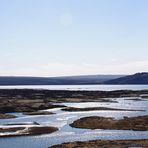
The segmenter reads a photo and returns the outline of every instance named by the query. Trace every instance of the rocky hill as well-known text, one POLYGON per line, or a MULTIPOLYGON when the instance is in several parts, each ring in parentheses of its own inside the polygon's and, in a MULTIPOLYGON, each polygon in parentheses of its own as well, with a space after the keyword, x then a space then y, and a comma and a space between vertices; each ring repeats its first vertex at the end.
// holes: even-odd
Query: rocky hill
POLYGON ((115 79, 104 82, 104 84, 140 84, 138 85, 143 84, 148 84, 148 73, 146 72, 142 72, 144 73, 137 73, 133 75, 130 75, 115 79))

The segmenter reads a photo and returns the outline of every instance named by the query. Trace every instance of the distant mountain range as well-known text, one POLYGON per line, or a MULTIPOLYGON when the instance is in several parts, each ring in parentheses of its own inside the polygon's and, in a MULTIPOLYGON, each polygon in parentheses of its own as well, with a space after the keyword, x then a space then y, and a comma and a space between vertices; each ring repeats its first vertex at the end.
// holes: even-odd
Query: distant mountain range
POLYGON ((15 77, 1 76, 0 79, 0 85, 70 85, 93 84, 101 84, 106 81, 119 78, 123 76, 124 75, 87 75, 83 76, 73 76, 57 77, 15 77))
POLYGON ((114 85, 121 84, 148 84, 148 73, 145 72, 141 73, 137 73, 133 75, 92 75, 78 76, 74 76, 56 77, 16 77, 1 76, 0 79, 0 85, 79 85, 96 84, 107 84, 109 85, 114 84, 114 85))
POLYGON ((148 73, 146 72, 142 72, 144 73, 137 73, 133 75, 130 75, 126 76, 111 80, 104 82, 106 84, 148 84, 148 73))

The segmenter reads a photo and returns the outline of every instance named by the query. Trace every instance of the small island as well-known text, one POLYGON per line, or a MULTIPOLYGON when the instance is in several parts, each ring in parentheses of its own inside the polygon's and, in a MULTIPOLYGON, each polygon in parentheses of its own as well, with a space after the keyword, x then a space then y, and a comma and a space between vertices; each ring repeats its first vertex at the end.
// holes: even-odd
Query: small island
POLYGON ((69 126, 77 128, 94 129, 101 129, 118 130, 132 130, 143 131, 147 131, 148 129, 148 114, 147 116, 131 117, 124 117, 124 119, 119 119, 119 120, 108 117, 109 118, 105 117, 94 116, 81 118, 75 121, 69 126))

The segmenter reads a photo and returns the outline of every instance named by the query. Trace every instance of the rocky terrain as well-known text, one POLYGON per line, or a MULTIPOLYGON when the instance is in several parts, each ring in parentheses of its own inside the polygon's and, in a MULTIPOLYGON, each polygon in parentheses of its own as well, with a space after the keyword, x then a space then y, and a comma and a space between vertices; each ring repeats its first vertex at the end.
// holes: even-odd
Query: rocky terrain
POLYGON ((35 115, 50 115, 54 114, 54 113, 46 111, 35 111, 33 112, 27 112, 23 114, 28 115, 32 115, 30 116, 35 115))
POLYGON ((60 110, 73 112, 82 111, 99 111, 103 110, 114 111, 146 111, 144 110, 138 110, 124 109, 113 108, 103 107, 96 107, 82 108, 68 107, 62 109, 60 110))
POLYGON ((0 137, 7 137, 22 136, 28 136, 35 135, 48 134, 52 133, 58 130, 58 128, 54 127, 43 126, 35 125, 31 127, 19 125, 16 127, 10 127, 10 124, 8 127, 6 126, 2 128, 0 128, 0 137))
POLYGON ((16 116, 8 114, 0 114, 0 119, 4 119, 15 118, 16 116))
POLYGON ((147 148, 148 146, 148 140, 94 140, 94 141, 78 142, 64 143, 64 144, 52 146, 52 148, 147 148))
POLYGON ((14 89, 8 90, 10 89, 6 90, 0 90, 0 113, 19 112, 34 112, 40 110, 49 109, 59 107, 66 107, 63 105, 54 104, 54 103, 69 102, 110 102, 112 101, 108 98, 119 97, 123 97, 127 96, 132 97, 137 97, 143 94, 148 94, 148 90, 138 91, 123 90, 119 91, 67 91, 45 90, 41 90, 21 89, 23 90, 18 89, 14 89))
POLYGON ((101 129, 118 130, 132 130, 147 131, 148 129, 148 115, 146 116, 133 117, 127 118, 129 117, 124 117, 124 119, 121 119, 117 120, 113 118, 111 118, 95 116, 81 118, 75 121, 71 124, 69 125, 76 128, 97 129, 101 129))

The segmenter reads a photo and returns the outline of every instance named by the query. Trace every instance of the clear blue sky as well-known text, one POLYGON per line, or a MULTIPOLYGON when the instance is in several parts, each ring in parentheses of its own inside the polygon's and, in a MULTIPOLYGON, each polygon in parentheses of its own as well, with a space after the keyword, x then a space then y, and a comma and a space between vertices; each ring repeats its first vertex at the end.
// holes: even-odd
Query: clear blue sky
POLYGON ((71 75, 88 74, 105 74, 110 73, 114 74, 119 73, 126 74, 141 71, 148 71, 148 0, 0 0, 0 75, 23 75, 46 76, 71 75))

